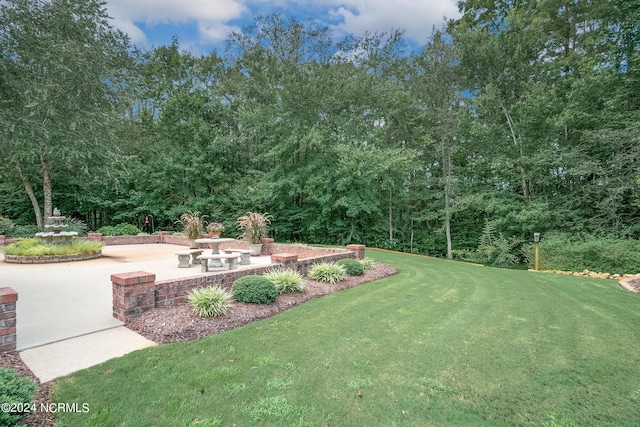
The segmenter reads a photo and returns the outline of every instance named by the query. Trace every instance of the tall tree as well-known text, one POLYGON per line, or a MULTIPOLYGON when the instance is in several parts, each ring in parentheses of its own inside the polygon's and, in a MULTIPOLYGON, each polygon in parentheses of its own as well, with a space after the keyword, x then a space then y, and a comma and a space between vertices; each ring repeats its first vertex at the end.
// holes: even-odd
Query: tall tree
POLYGON ((119 91, 123 89, 118 80, 119 71, 128 66, 128 40, 124 34, 112 28, 103 3, 96 0, 9 0, 0 2, 0 44, 2 75, 2 125, 0 150, 30 198, 38 226, 43 227, 45 218, 52 215, 55 182, 61 175, 90 178, 108 180, 118 156, 114 141, 114 127, 122 116, 119 106, 119 91))

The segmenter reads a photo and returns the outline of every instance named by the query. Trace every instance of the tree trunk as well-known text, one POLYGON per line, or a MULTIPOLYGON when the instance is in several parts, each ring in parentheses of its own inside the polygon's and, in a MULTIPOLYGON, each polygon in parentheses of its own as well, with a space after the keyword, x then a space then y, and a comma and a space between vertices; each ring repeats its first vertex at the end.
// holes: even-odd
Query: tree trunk
POLYGON ((44 230, 44 225, 42 216, 40 211, 39 204, 32 187, 24 175, 19 162, 15 160, 15 167, 27 194, 32 204, 34 211, 37 226, 40 230, 44 230))
POLYGON ((390 188, 389 193, 389 208, 388 212, 389 230, 389 241, 391 242, 393 239, 393 233, 392 218, 393 220, 392 213, 392 191, 390 188))
POLYGON ((445 198, 445 230, 447 245, 447 259, 453 259, 452 252, 451 223, 451 208, 450 208, 452 192, 451 183, 452 177, 452 165, 450 139, 448 136, 443 139, 443 170, 445 182, 444 192, 445 198))
MULTIPOLYGON (((510 114, 504 105, 501 105, 507 121, 512 139, 513 139, 514 145, 518 148, 519 152, 519 158, 522 159, 523 157, 522 145, 519 143, 515 129, 515 124, 510 114)), ((523 166, 519 165, 521 184, 524 198, 526 202, 530 202, 530 194, 527 181, 526 174, 523 166)))
POLYGON ((45 143, 41 141, 40 146, 40 150, 41 170, 42 176, 44 212, 44 221, 47 222, 49 217, 53 216, 52 193, 52 184, 49 166, 45 156, 45 143))

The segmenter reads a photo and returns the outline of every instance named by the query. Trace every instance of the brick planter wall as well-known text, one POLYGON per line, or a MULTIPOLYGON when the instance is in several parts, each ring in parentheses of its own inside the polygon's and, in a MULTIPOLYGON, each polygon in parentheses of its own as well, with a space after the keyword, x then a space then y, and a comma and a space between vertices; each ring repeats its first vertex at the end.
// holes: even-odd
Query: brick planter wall
POLYGON ((0 352, 14 351, 16 348, 17 337, 16 332, 16 309, 18 297, 18 294, 13 288, 5 287, 0 289, 0 352))
POLYGON ((8 263, 21 264, 39 264, 58 263, 67 262, 82 261, 100 258, 103 256, 101 250, 97 252, 78 254, 60 255, 34 256, 5 255, 4 261, 8 263))
MULTIPOLYGON (((271 255, 272 264, 268 265, 258 266, 249 269, 216 271, 186 278, 155 281, 155 274, 141 271, 111 275, 113 298, 113 316, 122 322, 127 322, 147 311, 155 308, 166 307, 187 303, 187 294, 191 289, 210 285, 219 285, 229 289, 235 280, 243 276, 254 274, 260 275, 277 265, 282 265, 286 267, 298 270, 302 275, 306 276, 308 270, 314 263, 331 262, 346 258, 356 258, 356 252, 348 250, 316 248, 292 245, 275 245, 275 249, 283 249, 283 252, 276 253, 271 255), (296 251, 298 250, 305 255, 304 260, 296 251)), ((245 242, 231 242, 220 245, 222 248, 241 248, 245 242)))

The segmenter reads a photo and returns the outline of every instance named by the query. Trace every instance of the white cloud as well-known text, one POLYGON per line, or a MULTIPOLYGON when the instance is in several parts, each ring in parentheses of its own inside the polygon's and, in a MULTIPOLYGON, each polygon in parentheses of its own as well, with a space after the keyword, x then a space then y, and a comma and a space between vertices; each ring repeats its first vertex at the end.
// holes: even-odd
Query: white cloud
POLYGON ((242 30, 236 26, 232 26, 220 23, 213 23, 201 22, 198 26, 199 33, 203 39, 209 42, 216 43, 221 42, 227 39, 228 34, 233 31, 234 32, 239 32, 242 30))
POLYGON ((166 23, 185 22, 190 20, 223 22, 240 17, 247 10, 242 1, 234 0, 184 0, 180 1, 170 0, 108 0, 108 10, 113 16, 131 21, 139 21, 151 24, 156 23, 166 23))
MULTIPOLYGON (((143 23, 148 26, 159 24, 181 24, 193 22, 198 28, 201 41, 205 43, 215 43, 225 39, 228 32, 237 28, 227 25, 228 21, 242 17, 248 10, 241 0, 184 0, 180 1, 170 0, 107 0, 107 12, 114 18, 113 25, 127 33, 135 44, 148 45, 147 37, 142 30, 136 23, 143 23)), ((192 43, 186 40, 187 44, 192 43)))
POLYGON ((338 26, 346 32, 360 35, 366 32, 380 32, 394 30, 405 30, 405 36, 419 43, 424 43, 432 31, 432 27, 440 28, 444 22, 443 18, 454 18, 459 16, 455 0, 351 0, 340 2, 331 9, 329 14, 344 21, 338 26))
POLYGON ((334 23, 334 27, 338 33, 352 33, 359 36, 366 32, 381 32, 393 29, 405 30, 406 37, 422 45, 431 33, 433 26, 440 27, 443 23, 443 17, 452 18, 459 17, 455 0, 248 0, 107 0, 107 8, 110 15, 114 17, 114 25, 129 34, 135 44, 147 44, 147 37, 138 25, 144 23, 147 28, 157 24, 192 24, 198 28, 199 44, 216 44, 225 39, 229 31, 239 29, 229 23, 234 20, 252 20, 252 11, 277 10, 286 13, 290 12, 300 18, 306 18, 305 14, 312 18, 334 23))

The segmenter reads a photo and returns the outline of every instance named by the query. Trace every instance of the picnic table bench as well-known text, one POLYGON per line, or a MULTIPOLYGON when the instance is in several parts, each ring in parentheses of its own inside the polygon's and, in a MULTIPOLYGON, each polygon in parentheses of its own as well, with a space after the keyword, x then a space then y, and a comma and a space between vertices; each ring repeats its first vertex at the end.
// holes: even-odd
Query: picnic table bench
POLYGON ((190 257, 192 264, 200 264, 200 259, 196 258, 202 254, 203 250, 197 249, 192 250, 186 250, 175 253, 178 257, 178 263, 179 261, 178 268, 190 268, 191 264, 190 263, 190 257))
POLYGON ((221 259, 225 259, 229 264, 229 270, 238 268, 238 258, 242 255, 238 253, 232 252, 233 253, 215 254, 206 254, 197 256, 197 259, 201 261, 201 272, 209 272, 209 261, 218 261, 217 265, 212 263, 212 267, 222 267, 221 259))
POLYGON ((223 249, 222 251, 229 254, 234 253, 236 253, 240 254, 240 260, 239 264, 242 265, 247 265, 251 264, 251 250, 245 249, 237 249, 231 248, 229 249, 223 249))

